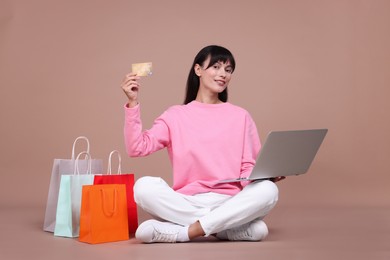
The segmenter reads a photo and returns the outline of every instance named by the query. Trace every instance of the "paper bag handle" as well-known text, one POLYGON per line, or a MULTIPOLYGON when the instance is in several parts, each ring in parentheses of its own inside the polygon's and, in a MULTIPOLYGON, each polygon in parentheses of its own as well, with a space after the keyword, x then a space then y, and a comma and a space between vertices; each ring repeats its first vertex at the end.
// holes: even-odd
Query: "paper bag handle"
POLYGON ((73 144, 72 152, 72 156, 71 159, 74 160, 75 158, 75 148, 77 141, 82 139, 86 141, 87 145, 87 150, 85 151, 89 153, 90 149, 90 144, 88 138, 84 136, 80 136, 76 138, 73 144))
POLYGON ((79 160, 80 156, 85 155, 86 160, 88 160, 88 163, 87 174, 91 174, 91 161, 92 159, 90 153, 86 151, 79 153, 76 158, 75 163, 74 171, 74 175, 80 175, 79 170, 79 160))
POLYGON ((116 153, 118 156, 118 174, 121 174, 121 156, 119 152, 120 151, 114 150, 109 154, 108 165, 108 171, 107 171, 110 175, 112 174, 111 165, 111 159, 113 154, 116 153))
POLYGON ((106 199, 105 198, 105 191, 102 187, 100 190, 101 191, 102 203, 102 209, 104 214, 108 217, 112 217, 116 211, 117 207, 117 191, 118 190, 114 189, 114 193, 113 206, 112 211, 108 211, 106 208, 105 203, 106 199))

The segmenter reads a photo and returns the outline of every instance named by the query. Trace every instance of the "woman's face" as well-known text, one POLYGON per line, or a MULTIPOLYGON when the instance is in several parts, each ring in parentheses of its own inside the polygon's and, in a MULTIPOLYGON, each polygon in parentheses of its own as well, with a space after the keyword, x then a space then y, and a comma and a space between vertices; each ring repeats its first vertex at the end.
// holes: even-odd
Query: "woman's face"
POLYGON ((213 93, 211 94, 216 94, 220 93, 225 90, 229 83, 232 75, 233 69, 229 61, 225 62, 220 61, 213 64, 209 67, 210 57, 208 57, 205 61, 203 65, 196 64, 195 69, 195 73, 199 76, 200 84, 199 89, 203 91, 207 91, 213 93))

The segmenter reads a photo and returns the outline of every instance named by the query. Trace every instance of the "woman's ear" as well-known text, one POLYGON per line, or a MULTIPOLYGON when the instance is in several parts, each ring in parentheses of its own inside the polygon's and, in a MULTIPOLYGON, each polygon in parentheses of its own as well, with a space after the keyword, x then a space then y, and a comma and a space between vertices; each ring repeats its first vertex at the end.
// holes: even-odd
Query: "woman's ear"
POLYGON ((201 76, 201 73, 202 69, 200 65, 199 64, 195 64, 194 69, 195 74, 199 77, 201 76))

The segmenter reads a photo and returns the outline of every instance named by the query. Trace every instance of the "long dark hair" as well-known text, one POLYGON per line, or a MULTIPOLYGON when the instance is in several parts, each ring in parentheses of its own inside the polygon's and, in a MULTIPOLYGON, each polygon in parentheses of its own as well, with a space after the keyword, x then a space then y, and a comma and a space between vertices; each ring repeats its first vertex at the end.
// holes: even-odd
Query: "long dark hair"
MULTIPOLYGON (((203 66, 205 61, 210 56, 210 61, 206 69, 213 65, 217 62, 224 62, 222 63, 230 62, 231 67, 233 72, 235 68, 235 61, 233 56, 231 52, 227 49, 223 47, 215 45, 209 45, 211 46, 204 47, 196 56, 190 70, 187 81, 186 90, 186 94, 184 104, 187 104, 196 99, 199 88, 200 81, 198 76, 196 74, 194 68, 196 64, 203 66)), ((223 102, 227 102, 228 96, 227 87, 224 91, 218 94, 218 98, 223 102)))

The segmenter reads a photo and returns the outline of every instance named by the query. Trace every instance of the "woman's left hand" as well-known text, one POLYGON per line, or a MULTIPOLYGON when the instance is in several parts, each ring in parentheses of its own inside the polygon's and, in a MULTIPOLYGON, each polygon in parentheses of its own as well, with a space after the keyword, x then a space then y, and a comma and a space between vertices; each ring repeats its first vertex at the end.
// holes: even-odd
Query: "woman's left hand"
POLYGON ((278 177, 270 178, 270 181, 275 182, 277 182, 285 179, 287 177, 283 176, 278 177))

